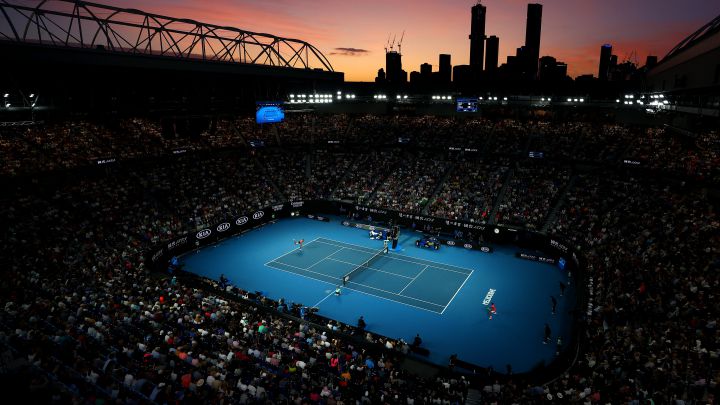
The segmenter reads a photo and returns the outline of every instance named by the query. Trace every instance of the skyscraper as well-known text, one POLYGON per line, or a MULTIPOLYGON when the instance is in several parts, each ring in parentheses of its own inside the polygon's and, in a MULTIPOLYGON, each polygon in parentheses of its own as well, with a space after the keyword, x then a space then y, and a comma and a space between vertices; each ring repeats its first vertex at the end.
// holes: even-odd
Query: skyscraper
POLYGON ((528 78, 535 80, 538 74, 538 61, 539 57, 542 17, 542 4, 532 3, 528 4, 526 29, 525 50, 524 56, 525 62, 525 72, 528 78))
POLYGON ((451 80, 452 69, 451 62, 451 54, 439 54, 439 75, 440 81, 444 84, 449 84, 451 80))
POLYGON ((471 32, 469 36, 470 42, 470 65, 479 72, 483 69, 485 31, 486 13, 486 7, 478 2, 478 3, 471 8, 471 32))
POLYGON ((494 35, 487 38, 487 42, 485 62, 485 70, 488 72, 493 72, 497 70, 499 54, 499 38, 494 35))
POLYGON ((386 77, 388 82, 395 84, 402 83, 406 83, 406 78, 403 72, 402 67, 401 54, 396 51, 388 51, 386 54, 386 77))
POLYGON ((612 45, 608 44, 601 45, 601 48, 599 64, 598 79, 602 81, 608 81, 610 74, 610 68, 612 53, 612 45))

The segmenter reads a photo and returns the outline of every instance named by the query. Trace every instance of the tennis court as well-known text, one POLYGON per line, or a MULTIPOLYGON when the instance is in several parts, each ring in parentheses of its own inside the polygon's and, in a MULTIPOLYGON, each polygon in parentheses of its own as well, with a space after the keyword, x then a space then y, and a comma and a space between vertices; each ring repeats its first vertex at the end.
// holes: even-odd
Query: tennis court
POLYGON ((430 351, 429 360, 445 366, 451 354, 458 353, 462 359, 483 366, 489 365, 502 370, 509 363, 517 373, 530 370, 542 362, 546 364, 555 358, 555 346, 543 344, 543 327, 546 322, 552 327, 552 331, 569 341, 574 292, 570 287, 559 301, 557 314, 551 314, 550 295, 557 295, 559 281, 567 282, 567 276, 555 266, 516 258, 514 249, 498 246, 491 254, 460 248, 444 247, 439 250, 424 249, 414 246, 419 233, 408 231, 400 236, 397 250, 374 257, 383 247, 382 241, 370 239, 367 231, 343 225, 340 218, 333 217, 330 222, 299 218, 278 221, 185 255, 180 259, 187 271, 216 280, 223 274, 236 286, 272 299, 319 307, 318 315, 349 325, 356 325, 359 316, 364 316, 368 331, 409 341, 418 333, 422 336, 423 346, 430 351), (488 319, 485 301, 490 293, 499 310, 492 320, 488 319), (292 242, 301 238, 306 241, 301 252, 292 242), (350 281, 342 287, 342 278, 350 272, 350 281), (343 293, 336 297, 333 290, 340 285, 343 293), (369 260, 369 264, 353 272, 369 260))
POLYGON ((272 260, 264 265, 272 268, 297 274, 336 285, 342 285, 343 276, 350 273, 348 282, 343 288, 351 290, 425 310, 442 314, 471 275, 474 270, 401 255, 391 252, 385 253, 361 246, 324 238, 317 238, 305 244, 302 249, 297 248, 272 260))

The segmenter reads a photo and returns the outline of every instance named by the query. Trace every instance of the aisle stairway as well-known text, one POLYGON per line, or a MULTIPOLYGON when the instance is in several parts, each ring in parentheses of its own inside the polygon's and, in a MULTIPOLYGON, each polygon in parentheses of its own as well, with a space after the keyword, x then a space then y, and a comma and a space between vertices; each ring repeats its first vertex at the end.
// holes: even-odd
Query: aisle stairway
POLYGON ((561 190, 558 193, 555 203, 551 209, 542 228, 541 229, 541 233, 546 233, 554 222, 556 218, 558 213, 563 206, 566 200, 566 196, 568 191, 572 188, 577 180, 578 176, 576 175, 572 175, 565 187, 561 190))
POLYGON ((496 215, 502 202, 504 201, 504 197, 506 193, 509 186, 510 181, 514 173, 514 168, 509 168, 503 181, 503 185, 490 212, 488 220, 488 224, 492 225, 496 224, 496 215))
POLYGON ((482 401, 482 397, 481 392, 475 389, 469 389, 465 403, 467 405, 479 405, 483 403, 482 401))
POLYGON ((423 208, 421 213, 424 215, 428 215, 429 208, 435 200, 438 193, 441 191, 444 184, 453 171, 456 163, 452 162, 447 169, 431 194, 428 198, 427 202, 423 208))

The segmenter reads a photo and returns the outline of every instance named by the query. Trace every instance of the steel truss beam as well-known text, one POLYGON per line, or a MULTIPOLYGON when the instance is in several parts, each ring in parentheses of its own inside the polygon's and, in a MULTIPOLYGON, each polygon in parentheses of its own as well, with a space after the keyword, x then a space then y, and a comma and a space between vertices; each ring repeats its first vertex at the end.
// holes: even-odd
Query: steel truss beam
POLYGON ((335 71, 328 59, 315 47, 304 41, 279 37, 270 34, 250 32, 236 28, 208 24, 188 19, 181 19, 78 0, 38 0, 34 6, 23 0, 0 0, 0 40, 65 47, 85 48, 132 54, 148 55, 232 63, 250 64, 302 69, 318 69, 329 72, 335 71))

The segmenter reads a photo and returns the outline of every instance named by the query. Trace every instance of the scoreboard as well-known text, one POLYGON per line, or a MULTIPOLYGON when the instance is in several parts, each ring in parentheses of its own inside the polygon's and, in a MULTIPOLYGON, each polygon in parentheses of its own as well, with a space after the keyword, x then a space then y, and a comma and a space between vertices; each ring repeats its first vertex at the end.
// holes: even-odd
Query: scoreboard
POLYGON ((458 98, 456 104, 456 112, 478 112, 478 98, 458 98))

